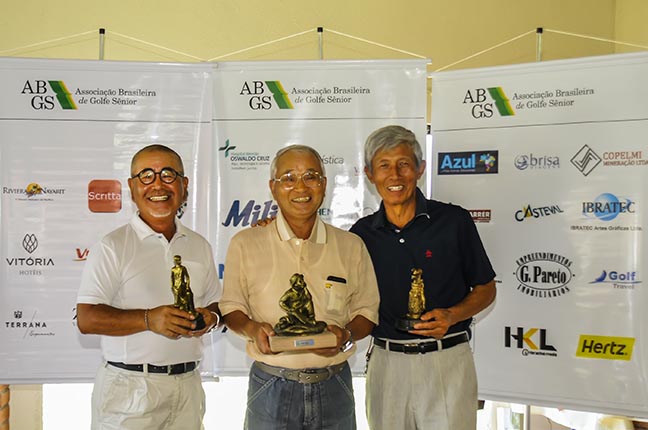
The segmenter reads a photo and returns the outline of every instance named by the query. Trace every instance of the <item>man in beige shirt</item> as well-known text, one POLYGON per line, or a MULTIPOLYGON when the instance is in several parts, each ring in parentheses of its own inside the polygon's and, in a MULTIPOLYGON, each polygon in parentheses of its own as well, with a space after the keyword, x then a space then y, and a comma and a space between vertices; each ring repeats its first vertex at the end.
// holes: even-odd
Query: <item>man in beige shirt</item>
POLYGON ((373 266, 365 245, 357 236, 322 222, 317 213, 324 199, 326 180, 323 162, 318 152, 308 146, 294 145, 279 150, 271 165, 270 190, 280 209, 277 220, 266 227, 242 230, 232 238, 227 254, 223 296, 220 308, 230 329, 248 340, 247 353, 255 361, 250 371, 246 429, 356 429, 355 410, 350 369, 346 360, 356 351, 353 341, 366 337, 376 324, 379 299, 373 266), (279 299, 290 286, 289 280, 296 273, 302 274, 312 298, 316 318, 327 323, 326 329, 336 336, 337 343, 334 347, 307 351, 274 353, 270 350, 269 337, 276 336, 272 326, 286 313, 279 305, 279 299))

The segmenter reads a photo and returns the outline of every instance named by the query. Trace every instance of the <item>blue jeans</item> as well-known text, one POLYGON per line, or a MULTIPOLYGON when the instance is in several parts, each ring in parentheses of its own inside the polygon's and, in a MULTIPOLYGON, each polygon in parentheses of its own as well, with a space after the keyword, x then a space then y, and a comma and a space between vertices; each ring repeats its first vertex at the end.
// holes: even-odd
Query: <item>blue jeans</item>
POLYGON ((268 374, 260 370, 254 365, 250 368, 247 408, 244 428, 248 430, 356 430, 355 406, 350 368, 348 363, 341 372, 322 382, 310 384, 304 384, 268 374))

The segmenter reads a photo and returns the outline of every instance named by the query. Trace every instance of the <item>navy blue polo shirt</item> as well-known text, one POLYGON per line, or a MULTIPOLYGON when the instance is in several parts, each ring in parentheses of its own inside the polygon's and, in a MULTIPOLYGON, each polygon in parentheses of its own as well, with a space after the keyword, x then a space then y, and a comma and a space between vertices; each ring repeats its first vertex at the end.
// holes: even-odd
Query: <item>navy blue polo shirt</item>
MULTIPOLYGON (((408 300, 411 281, 411 268, 422 268, 427 310, 450 307, 462 301, 474 286, 487 283, 494 279, 495 274, 469 212, 459 206, 426 199, 417 187, 416 194, 416 216, 402 229, 391 224, 387 219, 383 202, 378 211, 357 221, 350 231, 360 236, 368 248, 376 273, 380 295, 379 323, 371 333, 375 337, 394 339, 411 339, 421 337, 395 330, 395 319, 404 316, 408 311, 408 300)), ((451 326, 448 333, 453 333, 468 330, 472 319, 468 319, 451 326)))

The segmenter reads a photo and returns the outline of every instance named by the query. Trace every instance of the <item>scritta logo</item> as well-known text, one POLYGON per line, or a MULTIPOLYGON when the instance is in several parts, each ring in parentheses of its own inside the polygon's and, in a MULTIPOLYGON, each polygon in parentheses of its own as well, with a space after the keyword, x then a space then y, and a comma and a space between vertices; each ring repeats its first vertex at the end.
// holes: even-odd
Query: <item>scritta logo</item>
POLYGON ((498 174, 498 150, 490 151, 462 152, 438 153, 438 175, 482 174, 498 174))
POLYGON ((516 221, 521 222, 530 219, 534 219, 562 213, 564 211, 557 205, 545 206, 537 207, 533 208, 530 204, 525 206, 520 210, 516 211, 514 216, 516 221))
POLYGON ((596 197, 594 201, 590 201, 582 202, 582 213, 585 218, 590 219, 596 219, 607 222, 613 220, 623 214, 635 214, 636 205, 633 201, 626 197, 617 196, 611 193, 603 193, 596 197))
POLYGON ((223 153, 224 158, 230 160, 230 166, 232 170, 256 170, 260 167, 266 167, 270 165, 270 155, 257 152, 235 152, 236 146, 231 144, 228 138, 225 145, 219 148, 219 152, 223 153))
POLYGON ((287 93, 284 89, 280 81, 253 81, 249 82, 245 81, 240 92, 240 96, 248 97, 248 104, 251 110, 270 110, 273 106, 273 101, 279 109, 295 109, 287 93))
POLYGON ((539 328, 531 328, 525 331, 525 328, 521 327, 514 328, 507 326, 505 328, 505 347, 510 348, 514 347, 520 350, 523 356, 557 356, 556 348, 548 343, 547 338, 547 330, 539 328))
POLYGON ((517 290, 535 298, 548 298, 560 296, 570 291, 568 285, 574 276, 571 270, 572 261, 565 257, 555 253, 545 252, 534 252, 523 256, 516 260, 518 266, 515 275, 519 283, 517 290))
POLYGON ((593 150, 587 145, 585 145, 572 157, 571 162, 584 176, 588 176, 602 161, 601 157, 593 150))
POLYGON ((631 361, 635 338, 627 337, 614 337, 610 336, 586 335, 584 334, 580 336, 576 352, 576 356, 582 358, 589 358, 615 360, 631 361))
POLYGON ((77 107, 70 92, 63 81, 47 80, 35 80, 31 81, 27 80, 23 86, 21 94, 31 95, 31 107, 35 110, 53 110, 57 105, 64 110, 76 110, 77 107))
POLYGON ((636 284, 640 284, 641 282, 638 278, 637 271, 627 271, 605 270, 605 268, 595 280, 590 282, 590 284, 607 284, 611 285, 616 289, 634 289, 636 284))
POLYGON ((226 227, 230 226, 235 227, 241 226, 245 227, 258 221, 271 217, 276 217, 278 209, 278 206, 271 200, 267 201, 262 204, 257 204, 255 200, 250 200, 241 208, 241 200, 234 200, 230 208, 222 225, 226 227))
POLYGON ((530 170, 551 169, 560 168, 560 161, 558 156, 544 155, 542 156, 531 154, 522 154, 515 157, 514 164, 518 170, 530 170))
POLYGON ((66 190, 62 188, 43 187, 37 183, 33 182, 28 184, 25 188, 19 188, 3 187, 3 194, 14 195, 16 196, 15 200, 20 201, 53 201, 54 197, 64 195, 66 190))
POLYGON ((491 87, 489 88, 479 88, 471 90, 467 90, 462 103, 471 105, 471 114, 473 118, 477 119, 492 118, 496 110, 501 117, 515 116, 515 112, 511 106, 508 98, 501 87, 491 87))

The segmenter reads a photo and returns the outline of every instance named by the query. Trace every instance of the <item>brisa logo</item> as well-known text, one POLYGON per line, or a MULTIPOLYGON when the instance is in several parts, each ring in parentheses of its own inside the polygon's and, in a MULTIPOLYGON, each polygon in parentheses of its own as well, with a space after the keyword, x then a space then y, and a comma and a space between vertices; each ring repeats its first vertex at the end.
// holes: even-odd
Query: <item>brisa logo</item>
POLYGON ((287 93, 284 89, 280 81, 254 81, 244 83, 239 95, 249 97, 248 103, 251 110, 267 110, 271 109, 273 105, 273 99, 279 109, 295 109, 287 93))
POLYGON ((234 228, 240 225, 245 226, 256 223, 259 219, 265 219, 269 217, 276 217, 278 209, 278 206, 271 200, 264 202, 263 205, 256 204, 255 200, 251 200, 241 209, 241 204, 240 200, 234 200, 225 220, 222 224, 223 226, 228 227, 232 223, 234 228))
POLYGON ((580 335, 576 355, 577 357, 586 358, 593 358, 613 360, 619 360, 630 361, 632 357, 633 349, 635 338, 627 337, 595 336, 597 335, 580 335))
POLYGON ((517 290, 533 297, 543 298, 550 297, 558 297, 570 291, 568 285, 574 275, 572 274, 571 269, 572 261, 565 257, 554 253, 544 252, 535 252, 523 256, 515 261, 518 265, 515 275, 519 283, 517 290))
POLYGON ((501 117, 514 116, 515 112, 511 106, 508 98, 501 87, 491 87, 489 88, 479 88, 467 91, 464 97, 463 104, 471 104, 471 114, 475 119, 490 118, 494 115, 494 107, 501 117))
POLYGON ((513 347, 512 339, 515 343, 515 347, 522 350, 522 355, 525 356, 533 355, 550 356, 557 356, 556 348, 547 342, 547 329, 532 328, 526 331, 523 327, 517 327, 514 329, 506 325, 505 330, 505 347, 509 348, 513 347))
POLYGON ((31 105, 34 110, 52 110, 56 107, 55 99, 63 110, 76 110, 77 108, 71 94, 63 81, 47 80, 49 81, 39 80, 29 81, 28 79, 25 83, 20 94, 28 94, 32 96, 31 101, 31 105), (50 94, 47 84, 54 94, 50 94))

